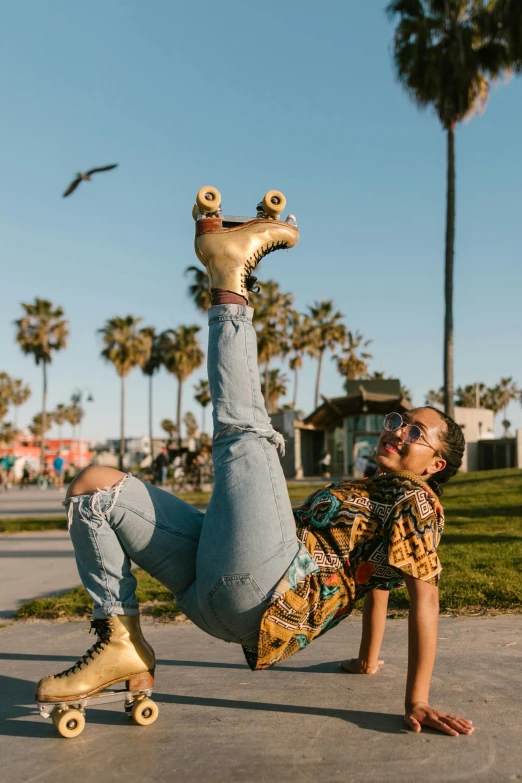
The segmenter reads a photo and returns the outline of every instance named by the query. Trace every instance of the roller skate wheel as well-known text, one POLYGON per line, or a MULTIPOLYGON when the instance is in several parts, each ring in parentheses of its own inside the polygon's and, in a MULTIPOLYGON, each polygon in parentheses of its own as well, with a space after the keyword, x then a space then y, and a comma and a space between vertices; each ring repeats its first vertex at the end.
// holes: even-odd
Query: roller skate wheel
POLYGON ((196 204, 202 214, 215 212, 220 208, 221 202, 221 195, 217 188, 206 186, 199 190, 196 199, 196 204))
POLYGON ((283 211, 286 205, 286 200, 283 194, 279 191, 275 190, 271 190, 266 193, 262 201, 263 211, 268 215, 272 217, 278 217, 283 211))
POLYGON ((85 717, 79 710, 73 709, 60 710, 60 709, 53 713, 52 719, 55 726, 60 735, 65 738, 73 738, 81 734, 85 726, 85 717))
POLYGON ((198 221, 197 220, 200 214, 199 206, 196 204, 195 203, 192 209, 192 216, 194 221, 198 221))
POLYGON ((136 702, 133 707, 131 715, 135 722, 141 725, 150 725, 155 722, 158 716, 159 712, 157 705, 149 698, 143 698, 136 702))

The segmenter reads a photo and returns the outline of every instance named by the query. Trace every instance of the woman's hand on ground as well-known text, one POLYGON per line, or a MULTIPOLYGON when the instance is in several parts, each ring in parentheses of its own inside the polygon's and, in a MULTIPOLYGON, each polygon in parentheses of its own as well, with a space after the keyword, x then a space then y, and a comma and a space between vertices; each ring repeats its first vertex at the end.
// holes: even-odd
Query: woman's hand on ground
POLYGON ((362 660, 359 658, 355 658, 351 659, 348 659, 340 663, 340 668, 346 672, 358 674, 374 674, 378 672, 384 663, 384 660, 380 659, 375 664, 362 660))
POLYGON ((412 705, 410 709, 406 710, 404 718, 405 724, 415 732, 420 733, 422 726, 434 729, 452 736, 457 736, 460 734, 471 734, 474 730, 471 721, 464 718, 449 714, 437 709, 430 707, 428 703, 418 702, 412 705))

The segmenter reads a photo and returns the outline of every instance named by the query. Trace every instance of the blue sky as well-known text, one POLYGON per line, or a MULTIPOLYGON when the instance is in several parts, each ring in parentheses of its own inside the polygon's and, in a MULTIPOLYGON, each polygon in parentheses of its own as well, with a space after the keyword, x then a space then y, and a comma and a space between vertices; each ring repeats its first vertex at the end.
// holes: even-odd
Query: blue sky
MULTIPOLYGON (((0 197, 1 249, 0 368, 31 383, 34 397, 19 411, 22 426, 40 409, 41 370, 15 346, 13 320, 20 316, 20 302, 43 296, 63 306, 70 323, 70 346, 53 360, 49 376, 49 405, 68 401, 75 387, 90 388, 96 400, 88 408, 83 432, 90 438, 117 437, 119 429, 119 386, 115 370, 101 360, 98 330, 107 318, 132 313, 160 329, 197 322, 206 338, 205 322, 187 296, 184 269, 194 262, 191 208, 198 188, 209 183, 221 189, 225 213, 250 214, 266 189, 281 188, 300 225, 301 242, 294 251, 268 256, 259 276, 276 278, 302 311, 316 299, 333 299, 351 328, 372 339, 373 369, 384 369, 413 390, 415 403, 422 403, 426 390, 442 384, 443 270, 446 156, 444 135, 434 115, 418 111, 394 80, 389 49, 393 30, 384 13, 384 1, 341 0, 247 3, 236 0, 187 2, 119 0, 72 3, 67 0, 28 0, 3 5, 0 59, 3 98, 0 197), (60 196, 76 171, 113 162, 120 168, 82 185, 69 200, 60 196)), ((457 129, 457 223, 455 289, 455 385, 482 381, 490 385, 509 374, 522 384, 520 292, 522 288, 520 201, 522 159, 518 153, 522 112, 522 80, 494 86, 486 113, 457 129)), ((147 385, 138 369, 127 379, 127 434, 142 435, 147 427, 147 385)), ((155 382, 155 435, 162 417, 175 417, 176 381, 162 372, 155 382)), ((315 363, 306 359, 298 405, 307 412, 312 409, 315 363)), ((342 382, 330 358, 326 360, 321 392, 332 396, 342 394, 342 382)), ((187 381, 184 408, 199 414, 192 387, 205 370, 187 381)), ((510 406, 509 417, 515 426, 522 427, 522 406, 510 406)))

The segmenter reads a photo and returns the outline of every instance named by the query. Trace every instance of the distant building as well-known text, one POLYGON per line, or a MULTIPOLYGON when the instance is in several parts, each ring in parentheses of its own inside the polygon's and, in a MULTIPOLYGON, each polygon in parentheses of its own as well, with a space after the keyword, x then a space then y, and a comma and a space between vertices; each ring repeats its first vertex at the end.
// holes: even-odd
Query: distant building
MULTIPOLYGON (((82 468, 90 464, 92 456, 89 442, 83 439, 57 439, 45 438, 45 461, 47 469, 52 470, 53 462, 59 452, 65 462, 65 470, 68 471, 71 466, 77 469, 82 468)), ((16 459, 14 472, 17 479, 21 477, 24 463, 28 462, 32 470, 36 472, 40 471, 41 446, 39 437, 35 437, 27 431, 21 431, 10 445, 0 444, 0 457, 11 453, 16 459)))
MULTIPOLYGON (((332 477, 362 476, 369 457, 373 454, 382 430, 384 415, 396 411, 400 413, 412 409, 413 405, 402 396, 400 380, 394 379, 347 381, 347 395, 330 399, 323 396, 323 403, 305 418, 299 418, 292 411, 278 413, 271 416, 275 429, 282 433, 286 442, 286 453, 282 461, 284 471, 287 478, 301 478, 322 475, 320 461, 326 452, 331 455, 330 472, 332 477)), ((522 430, 517 433, 518 438, 494 440, 494 413, 488 409, 463 408, 457 407, 455 411, 455 420, 463 429, 466 440, 466 448, 462 467, 463 471, 522 466, 522 430)))
POLYGON ((323 403, 305 419, 299 421, 291 412, 272 415, 273 426, 284 435, 287 445, 283 466, 287 477, 317 476, 321 474, 320 460, 327 451, 331 456, 330 472, 333 477, 363 475, 363 467, 376 446, 382 429, 384 415, 391 412, 404 412, 414 407, 402 395, 400 381, 395 379, 352 381, 346 382, 347 396, 332 398, 323 397, 323 403))

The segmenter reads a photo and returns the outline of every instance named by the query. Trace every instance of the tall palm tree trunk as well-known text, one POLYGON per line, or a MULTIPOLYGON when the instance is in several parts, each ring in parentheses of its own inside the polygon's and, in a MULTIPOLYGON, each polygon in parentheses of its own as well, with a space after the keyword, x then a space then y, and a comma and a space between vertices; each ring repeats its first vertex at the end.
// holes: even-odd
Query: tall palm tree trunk
POLYGON ((121 404, 120 427, 120 437, 119 460, 119 467, 120 471, 123 471, 123 465, 125 450, 124 423, 124 410, 125 398, 124 381, 124 377, 125 376, 121 375, 121 404))
POLYGON ((319 351, 318 358, 318 369, 316 381, 315 394, 315 403, 314 407, 317 408, 318 406, 319 400, 320 378, 321 380, 322 364, 324 351, 319 351))
POLYGON ((178 378, 178 386, 177 409, 177 417, 178 439, 178 448, 182 449, 181 419, 182 397, 182 380, 178 378))
POLYGON ((447 128, 447 202, 446 225, 445 260, 445 315, 444 338, 444 410, 449 416, 454 417, 454 347, 453 324, 453 280, 454 258, 455 224, 455 145, 454 126, 447 128))
POLYGON ((297 401, 298 385, 298 368, 294 369, 294 387, 293 404, 292 406, 295 411, 297 401))
POLYGON ((205 431, 205 426, 206 410, 206 406, 203 405, 202 408, 202 424, 201 433, 202 435, 205 431))
POLYGON ((154 457, 153 452, 153 424, 152 426, 153 418, 153 403, 152 384, 153 376, 152 373, 149 377, 149 435, 150 449, 151 461, 154 457))
POLYGON ((41 445, 40 470, 42 471, 45 467, 45 437, 47 421, 47 414, 46 410, 47 402, 47 379, 46 362, 43 360, 43 389, 42 412, 42 418, 41 445))

